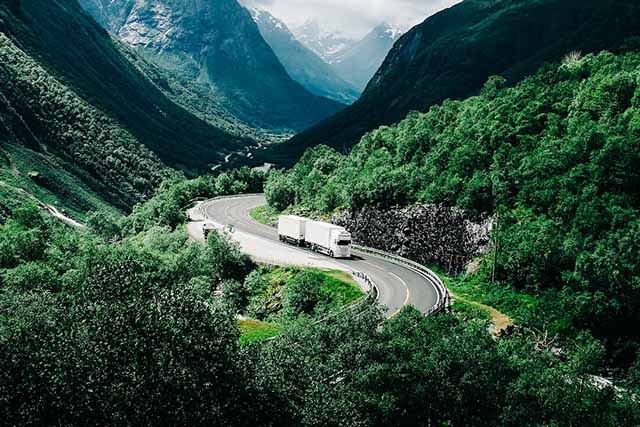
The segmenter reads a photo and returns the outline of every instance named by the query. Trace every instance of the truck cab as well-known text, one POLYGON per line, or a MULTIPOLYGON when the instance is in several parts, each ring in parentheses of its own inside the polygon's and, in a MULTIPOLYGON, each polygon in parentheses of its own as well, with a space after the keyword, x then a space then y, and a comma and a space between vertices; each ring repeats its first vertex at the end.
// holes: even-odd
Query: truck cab
POLYGON ((329 255, 331 255, 335 258, 351 258, 352 254, 351 248, 352 242, 351 234, 343 229, 334 229, 332 233, 331 251, 329 255))

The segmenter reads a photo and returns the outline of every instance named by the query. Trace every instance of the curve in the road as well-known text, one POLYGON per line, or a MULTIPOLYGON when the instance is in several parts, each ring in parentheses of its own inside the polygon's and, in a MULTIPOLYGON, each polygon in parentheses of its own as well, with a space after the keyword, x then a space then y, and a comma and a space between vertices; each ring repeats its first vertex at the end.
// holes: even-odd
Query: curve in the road
MULTIPOLYGON (((370 277, 378 286, 379 302, 386 307, 390 316, 396 314, 404 306, 411 305, 425 313, 429 312, 438 304, 439 298, 437 286, 428 278, 411 268, 403 266, 377 256, 357 252, 352 260, 334 260, 327 257, 328 261, 338 266, 345 265, 351 269, 359 271, 370 277)), ((266 204, 265 196, 261 195, 250 195, 218 199, 206 202, 202 207, 207 219, 225 226, 230 226, 237 230, 260 238, 269 243, 269 248, 264 249, 270 251, 274 244, 285 245, 279 242, 277 229, 259 223, 250 217, 250 211, 256 207, 266 204)))

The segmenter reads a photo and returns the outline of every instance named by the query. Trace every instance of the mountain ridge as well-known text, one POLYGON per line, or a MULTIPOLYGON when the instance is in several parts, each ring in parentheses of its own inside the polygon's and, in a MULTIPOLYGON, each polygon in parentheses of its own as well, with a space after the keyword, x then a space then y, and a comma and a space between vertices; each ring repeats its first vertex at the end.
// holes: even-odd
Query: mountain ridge
POLYGON ((248 139, 232 135, 207 123, 174 103, 152 82, 121 54, 120 50, 107 33, 90 17, 85 13, 76 0, 64 1, 23 0, 4 10, 7 16, 0 28, 48 69, 76 91, 79 96, 114 118, 136 138, 154 152, 167 164, 193 174, 207 171, 211 165, 220 162, 226 153, 254 143, 248 139), (190 134, 186 134, 185 129, 190 129, 190 134))
POLYGON ((285 144, 272 148, 270 155, 278 162, 288 164, 300 157, 305 149, 314 145, 325 144, 343 151, 349 150, 366 132, 380 126, 395 123, 403 118, 412 110, 424 111, 446 99, 460 99, 478 92, 490 75, 504 75, 511 84, 532 73, 545 62, 558 61, 574 49, 585 53, 617 49, 629 38, 639 35, 640 15, 636 1, 586 0, 525 0, 505 1, 467 0, 428 18, 399 39, 359 100, 351 106, 320 124, 297 135, 285 144), (550 19, 537 19, 546 15, 550 19))
POLYGON ((331 64, 334 70, 343 78, 352 84, 361 91, 364 91, 369 82, 381 65, 394 44, 403 33, 389 24, 383 22, 374 27, 367 35, 337 55, 333 58, 331 64))
POLYGON ((250 8, 253 18, 257 24, 261 33, 291 77, 315 95, 326 97, 345 104, 352 104, 359 96, 360 92, 344 80, 321 58, 314 52, 299 42, 284 22, 275 17, 267 10, 255 8, 250 8))
POLYGON ((320 121, 343 108, 344 104, 313 95, 291 78, 264 39, 249 12, 235 0, 222 0, 215 2, 189 2, 185 0, 154 0, 124 1, 116 4, 107 0, 80 0, 86 10, 99 19, 104 27, 146 59, 161 67, 208 86, 213 94, 232 114, 251 126, 286 131, 299 131, 320 121))

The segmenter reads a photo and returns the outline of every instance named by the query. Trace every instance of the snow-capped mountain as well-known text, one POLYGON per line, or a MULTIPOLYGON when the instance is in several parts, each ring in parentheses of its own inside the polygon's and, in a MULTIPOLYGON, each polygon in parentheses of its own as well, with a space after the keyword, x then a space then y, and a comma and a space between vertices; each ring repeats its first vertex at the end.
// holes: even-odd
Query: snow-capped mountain
POLYGON ((384 23, 377 26, 361 40, 355 43, 345 50, 333 56, 331 64, 335 71, 344 79, 355 86, 361 91, 365 89, 368 83, 381 65, 394 44, 404 32, 385 23, 384 23))
POLYGON ((385 23, 378 25, 361 40, 353 40, 338 33, 323 29, 317 21, 308 21, 301 26, 293 27, 291 31, 300 42, 319 56, 332 67, 339 76, 355 87, 361 92, 378 69, 395 42, 404 32, 385 23))
POLYGON ((253 19, 257 24, 262 36, 274 52, 291 77, 311 92, 317 95, 327 97, 343 103, 350 104, 358 98, 360 91, 340 77, 335 70, 315 53, 298 41, 288 28, 286 24, 265 10, 257 9, 250 9, 253 19))
POLYGON ((339 32, 324 30, 317 21, 310 20, 301 25, 291 27, 291 31, 302 44, 315 53, 326 62, 332 64, 339 55, 357 43, 357 40, 344 36, 339 32))

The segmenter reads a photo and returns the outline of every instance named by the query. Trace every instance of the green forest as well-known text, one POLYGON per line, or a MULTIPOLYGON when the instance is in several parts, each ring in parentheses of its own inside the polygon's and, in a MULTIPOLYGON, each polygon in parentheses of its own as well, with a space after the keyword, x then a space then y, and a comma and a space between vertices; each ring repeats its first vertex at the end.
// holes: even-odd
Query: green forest
POLYGON ((86 229, 73 229, 44 215, 32 204, 17 208, 0 228, 0 416, 14 425, 151 425, 380 426, 384 425, 513 426, 633 426, 640 422, 637 394, 640 390, 640 365, 635 365, 618 388, 600 384, 592 377, 602 368, 606 352, 601 343, 584 333, 563 341, 562 352, 541 332, 526 328, 497 340, 489 333, 487 321, 464 310, 429 318, 409 307, 384 323, 381 308, 368 299, 362 299, 332 278, 322 279, 317 273, 267 269, 254 265, 224 234, 212 233, 206 245, 188 240, 182 225, 185 219, 166 215, 190 197, 259 190, 263 177, 246 169, 229 175, 163 184, 157 195, 125 217, 101 213, 90 215, 86 229), (241 312, 279 325, 236 320, 241 312))
MULTIPOLYGON (((640 427, 640 39, 637 34, 638 6, 631 0, 467 0, 426 20, 402 37, 358 103, 281 144, 290 131, 310 124, 341 106, 307 94, 289 78, 237 0, 94 2, 96 10, 107 3, 127 15, 134 6, 147 31, 184 45, 189 57, 127 45, 94 21, 76 0, 0 0, 0 426, 107 426, 510 427, 640 427), (423 291, 424 279, 412 288, 393 270, 370 264, 405 284, 405 308, 390 310, 359 286, 362 272, 260 264, 248 257, 231 235, 237 222, 196 241, 187 226, 213 226, 212 219, 189 225, 188 210, 202 200, 244 194, 260 200, 263 192, 269 204, 252 209, 253 221, 274 224, 284 211, 321 219, 356 218, 359 212, 376 212, 377 218, 413 208, 458 215, 437 230, 449 237, 481 223, 488 230, 455 272, 444 268, 441 260, 450 256, 445 244, 418 251, 441 256, 425 262, 452 292, 453 304, 429 317, 410 305, 410 290, 423 291), (170 10, 188 13, 162 22, 170 10), (275 163, 288 164, 297 161, 289 170, 270 168, 275 163), (496 313, 506 320, 503 328, 495 324, 496 313), (167 21, 185 28, 163 28, 167 21)), ((400 238, 428 239, 400 220, 400 238)), ((370 259, 356 251, 349 269, 370 259)), ((375 231, 387 241, 390 226, 375 231)))
MULTIPOLYGON (((462 101, 448 101, 426 113, 412 113, 397 125, 369 132, 347 157, 323 146, 308 151, 299 163, 287 173, 272 173, 266 186, 268 201, 279 211, 293 204, 324 213, 345 209, 356 210, 364 206, 387 207, 417 203, 432 203, 461 208, 478 216, 492 215, 495 221, 493 239, 498 246, 495 278, 505 286, 553 300, 553 308, 542 314, 553 331, 564 332, 587 329, 604 342, 616 364, 630 365, 639 349, 640 295, 640 170, 640 55, 636 53, 621 55, 606 53, 584 56, 569 54, 562 64, 545 66, 536 74, 513 87, 505 87, 503 78, 491 77, 478 96, 462 101)), ((490 282, 492 254, 487 255, 482 272, 485 282, 490 282)))

